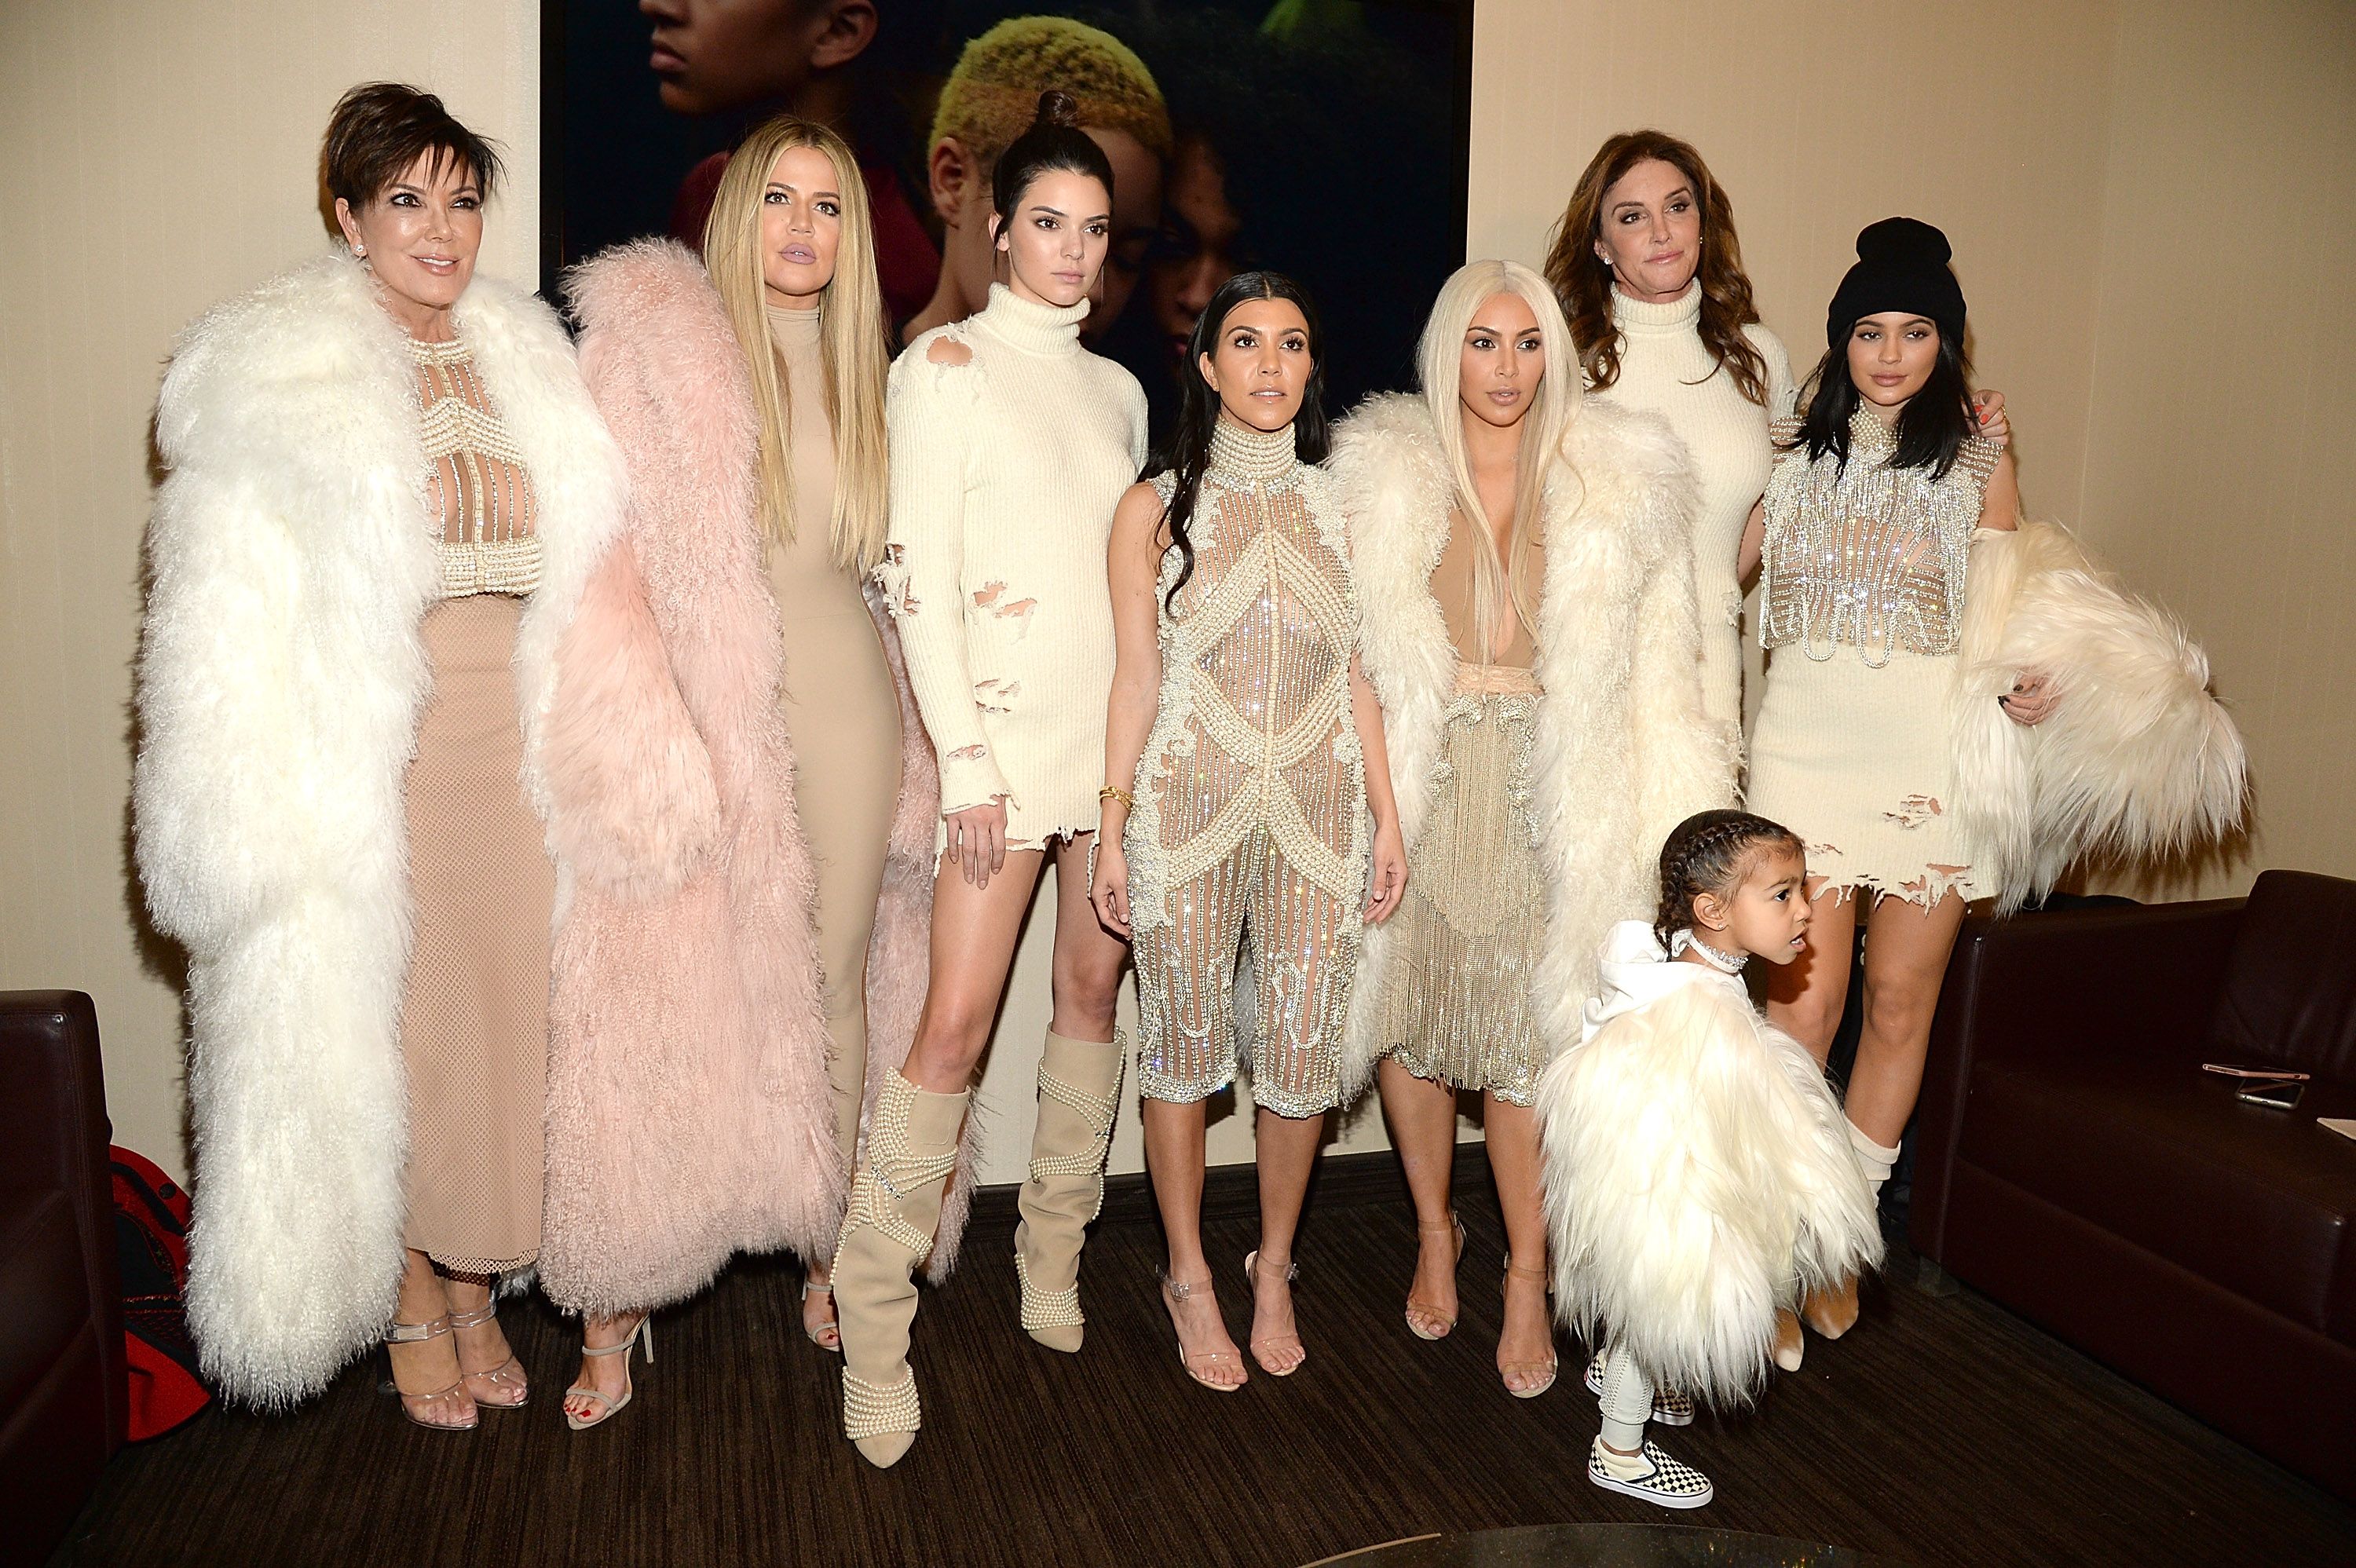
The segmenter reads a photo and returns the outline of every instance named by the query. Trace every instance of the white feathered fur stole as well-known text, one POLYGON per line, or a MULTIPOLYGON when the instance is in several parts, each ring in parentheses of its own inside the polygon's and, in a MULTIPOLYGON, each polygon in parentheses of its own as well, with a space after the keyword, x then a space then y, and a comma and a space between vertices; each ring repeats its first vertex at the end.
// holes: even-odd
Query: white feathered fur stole
POLYGON ((2126 592, 2059 524, 2025 522, 2016 532, 1982 532, 1973 543, 1962 635, 1960 677, 1952 730, 1955 811, 1966 831, 1984 846, 2005 912, 2049 891, 2063 871, 2083 857, 2166 860, 2214 844, 2241 827, 2247 803, 2246 756, 2242 736, 2210 690, 2206 656, 2173 616, 2126 592), (2060 700, 2048 720, 2032 728, 2011 722, 1996 701, 2023 672, 2041 672, 2052 680, 2060 700))
POLYGON ((1749 1401, 1765 1379, 1779 1307, 1879 1263, 1884 1251, 1874 1201, 1849 1141, 1847 1121, 1812 1056, 1758 1015, 1738 980, 1700 965, 1666 960, 1647 924, 1630 920, 1614 927, 1602 953, 1602 991, 1588 1009, 1587 1040, 1557 1059, 1541 1077, 1537 1097, 1558 1314, 1595 1345, 1622 1345, 1657 1382, 1724 1405, 1749 1401))

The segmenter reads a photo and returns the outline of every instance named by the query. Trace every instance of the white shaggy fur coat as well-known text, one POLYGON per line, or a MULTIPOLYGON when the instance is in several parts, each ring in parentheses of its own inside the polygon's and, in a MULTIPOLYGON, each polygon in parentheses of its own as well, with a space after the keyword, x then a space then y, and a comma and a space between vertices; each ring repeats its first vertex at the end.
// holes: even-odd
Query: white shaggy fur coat
MULTIPOLYGON (((157 494, 148 540, 152 578, 138 677, 141 745, 134 775, 136 859, 156 924, 187 947, 196 1171, 187 1309, 205 1371, 230 1398, 282 1407, 315 1392, 385 1327, 402 1268, 407 1098, 397 1029, 412 933, 402 786, 430 678, 420 624, 439 586, 412 359, 365 270, 341 252, 279 277, 197 321, 178 344, 157 405, 156 439, 170 473, 157 494)), ((545 816, 544 731, 556 645, 623 510, 625 476, 552 312, 516 289, 477 278, 455 320, 532 476, 543 576, 521 619, 514 662, 527 794, 545 816)))
MULTIPOLYGON (((1603 935, 1615 921, 1649 913, 1656 900, 1658 848, 1686 816, 1734 800, 1739 737, 1704 716, 1699 688, 1700 639, 1692 576, 1691 519, 1697 492, 1685 451, 1657 417, 1590 401, 1580 407, 1550 465, 1538 521, 1547 565, 1536 632, 1539 700, 1533 762, 1542 857, 1550 882, 1544 955, 1535 981, 1539 1025, 1556 1053, 1577 1040, 1603 935)), ((1423 399, 1390 394, 1371 399, 1337 427, 1331 464, 1348 519, 1362 617, 1362 661, 1384 708, 1387 750, 1410 864, 1430 814, 1459 659, 1429 581, 1446 542, 1452 496, 1445 461, 1423 399)), ((1378 1037, 1385 990, 1403 975, 1390 926, 1368 928, 1344 1050, 1345 1086, 1355 1093, 1396 1042, 1378 1037)))
POLYGON ((1656 1382, 1727 1405, 1752 1397, 1765 1376, 1779 1307, 1879 1262, 1883 1248, 1874 1200, 1822 1070, 1803 1047, 1759 1016, 1739 979, 1698 965, 1668 959, 1646 921, 1616 924, 1601 954, 1602 990, 1588 1006, 1583 1042, 1556 1059, 1540 1079, 1537 1095, 1558 1312, 1593 1344, 1622 1347, 1656 1382))
POLYGON ((1982 531, 1973 539, 1951 733, 1957 817, 1991 862, 1986 869, 2004 912, 2047 891, 2080 859, 2165 860, 2210 847, 2239 830, 2245 818, 2248 785, 2245 744, 2228 714, 2210 693, 2208 659, 2181 625, 2160 609, 2128 593, 2058 524, 2024 522, 2017 531, 1982 531), (2052 682, 2059 702, 2042 724, 2025 728, 2006 718, 1997 701, 2022 672, 2040 672, 2052 682))

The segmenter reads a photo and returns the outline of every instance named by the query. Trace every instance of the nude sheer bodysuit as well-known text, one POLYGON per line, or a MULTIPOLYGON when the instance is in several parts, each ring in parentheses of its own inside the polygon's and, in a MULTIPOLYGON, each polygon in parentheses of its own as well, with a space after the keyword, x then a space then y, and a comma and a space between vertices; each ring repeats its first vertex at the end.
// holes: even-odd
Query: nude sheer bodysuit
MULTIPOLYGON (((1342 519, 1322 474, 1295 458, 1292 432, 1252 432, 1222 419, 1189 528, 1195 570, 1160 616, 1162 682, 1157 719, 1139 767, 1136 806, 1126 831, 1141 1019, 1141 1093, 1176 1104, 1201 1100, 1231 1083, 1239 1064, 1233 992, 1239 953, 1248 948, 1255 982, 1253 1091, 1258 1104, 1294 1118, 1323 1113, 1340 1099, 1340 1038, 1359 950, 1370 829, 1365 810, 1363 760, 1352 716, 1350 673, 1358 628, 1342 519)), ((1164 557, 1159 592, 1166 598, 1182 567, 1175 549, 1164 557)), ((1155 481, 1167 504, 1173 477, 1155 481)))

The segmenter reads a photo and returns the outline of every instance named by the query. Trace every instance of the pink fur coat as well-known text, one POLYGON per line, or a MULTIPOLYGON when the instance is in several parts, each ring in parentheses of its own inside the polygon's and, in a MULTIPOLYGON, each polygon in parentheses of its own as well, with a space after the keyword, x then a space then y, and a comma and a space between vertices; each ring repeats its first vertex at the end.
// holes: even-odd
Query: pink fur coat
MULTIPOLYGON (((717 294, 691 254, 670 243, 635 242, 595 258, 574 275, 584 376, 627 463, 631 496, 622 533, 594 570, 559 652, 546 763, 561 878, 552 996, 542 1285, 560 1306, 594 1315, 656 1307, 695 1293, 739 1249, 830 1253, 848 1182, 832 1136, 815 930, 813 859, 794 811, 794 755, 778 699, 786 671, 754 493, 758 430, 744 357, 717 294)), ((905 1059, 925 988, 937 771, 903 680, 904 773, 870 960, 870 1085, 905 1059)))

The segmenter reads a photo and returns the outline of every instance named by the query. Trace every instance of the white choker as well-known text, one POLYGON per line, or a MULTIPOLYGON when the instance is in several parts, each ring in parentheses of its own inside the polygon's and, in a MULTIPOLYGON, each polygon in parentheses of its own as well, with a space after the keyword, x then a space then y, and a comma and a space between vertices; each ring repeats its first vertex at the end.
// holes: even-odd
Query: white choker
POLYGON ((1748 955, 1737 955, 1721 952, 1706 944, 1691 929, 1679 933, 1685 945, 1698 953, 1707 963, 1722 973, 1731 976, 1740 974, 1750 960, 1748 955))

